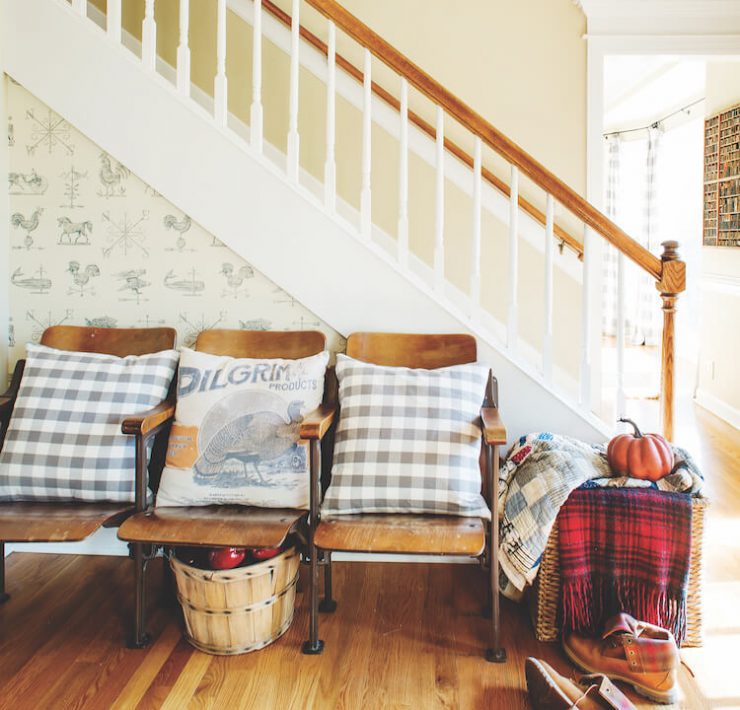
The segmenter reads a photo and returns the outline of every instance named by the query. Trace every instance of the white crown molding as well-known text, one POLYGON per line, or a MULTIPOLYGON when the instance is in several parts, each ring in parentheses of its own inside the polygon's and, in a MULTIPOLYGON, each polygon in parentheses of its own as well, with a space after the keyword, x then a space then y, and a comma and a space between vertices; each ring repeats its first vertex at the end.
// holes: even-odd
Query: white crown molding
POLYGON ((652 34, 661 36, 682 34, 687 35, 740 34, 740 0, 574 0, 587 16, 589 35, 635 35, 652 34))

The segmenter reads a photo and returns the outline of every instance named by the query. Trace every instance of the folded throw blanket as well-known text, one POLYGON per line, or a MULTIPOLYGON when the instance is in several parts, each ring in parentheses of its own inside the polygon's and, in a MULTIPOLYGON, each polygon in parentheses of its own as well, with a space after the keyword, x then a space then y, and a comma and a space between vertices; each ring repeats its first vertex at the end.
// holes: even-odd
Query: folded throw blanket
POLYGON ((577 631, 588 634, 599 633, 607 619, 621 612, 670 630, 680 644, 686 634, 686 599, 691 546, 692 505, 690 495, 662 492, 652 489, 635 489, 591 488, 575 490, 560 511, 558 522, 562 594, 563 632, 577 631))
POLYGON ((560 509, 572 491, 584 484, 602 487, 639 487, 699 495, 703 484, 701 473, 689 454, 679 447, 673 447, 676 460, 684 462, 684 466, 656 483, 632 478, 615 476, 609 467, 605 453, 605 446, 588 444, 573 438, 544 432, 523 436, 512 446, 500 471, 499 515, 500 525, 499 557, 501 572, 500 592, 516 601, 520 600, 526 587, 534 581, 552 527, 560 509))

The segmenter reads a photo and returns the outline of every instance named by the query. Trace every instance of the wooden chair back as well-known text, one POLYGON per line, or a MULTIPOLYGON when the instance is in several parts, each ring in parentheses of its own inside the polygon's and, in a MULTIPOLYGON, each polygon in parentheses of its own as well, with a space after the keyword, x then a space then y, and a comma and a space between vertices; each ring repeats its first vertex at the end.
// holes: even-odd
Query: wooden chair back
POLYGON ((176 331, 172 328, 102 328, 59 325, 47 328, 42 335, 40 344, 61 350, 107 354, 121 357, 146 354, 174 348, 176 336, 176 331))
POLYGON ((216 355, 227 355, 232 357, 297 359, 314 355, 325 350, 326 336, 318 331, 267 331, 214 329, 200 332, 194 349, 216 355))
POLYGON ((432 369, 475 362, 477 358, 477 345, 474 337, 466 334, 416 334, 360 332, 350 335, 347 341, 346 354, 353 358, 378 365, 428 369, 432 369))

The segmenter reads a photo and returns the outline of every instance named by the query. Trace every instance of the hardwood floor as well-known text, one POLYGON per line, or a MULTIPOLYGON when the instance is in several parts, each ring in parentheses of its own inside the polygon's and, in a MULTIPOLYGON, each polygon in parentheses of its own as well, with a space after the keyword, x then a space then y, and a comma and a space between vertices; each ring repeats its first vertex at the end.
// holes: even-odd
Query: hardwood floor
MULTIPOLYGON (((163 604, 161 568, 152 567, 151 625, 154 641, 146 651, 129 650, 123 646, 130 619, 133 565, 124 558, 15 553, 8 560, 8 590, 13 598, 0 608, 0 708, 260 708, 528 708, 522 663, 528 654, 544 658, 567 676, 574 673, 556 645, 536 643, 524 608, 503 601, 505 643, 510 657, 505 665, 487 664, 482 658, 486 627, 479 614, 485 586, 481 569, 467 565, 372 563, 339 563, 335 565, 336 614, 321 617, 321 636, 327 644, 322 656, 306 657, 299 653, 308 622, 303 595, 299 595, 294 625, 282 639, 262 651, 235 657, 214 657, 197 652, 182 637, 178 610, 163 604)), ((736 671, 740 640, 740 433, 698 408, 679 424, 677 440, 684 433, 704 468, 712 501, 706 536, 705 648, 681 652, 695 677, 682 667, 680 708, 740 708, 740 674, 736 671)), ((652 707, 633 695, 638 707, 652 707)))

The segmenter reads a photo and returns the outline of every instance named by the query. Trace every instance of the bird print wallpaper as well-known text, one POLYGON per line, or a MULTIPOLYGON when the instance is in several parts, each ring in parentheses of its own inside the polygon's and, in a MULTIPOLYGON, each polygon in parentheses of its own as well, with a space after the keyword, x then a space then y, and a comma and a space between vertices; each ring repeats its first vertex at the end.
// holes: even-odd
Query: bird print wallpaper
POLYGON ((178 345, 191 347, 200 331, 214 327, 270 330, 319 329, 326 334, 328 347, 336 352, 345 346, 341 336, 224 245, 132 173, 14 81, 8 78, 8 100, 10 285, 9 366, 24 355, 26 342, 37 342, 46 326, 60 324, 120 327, 172 326, 178 330, 178 345))

